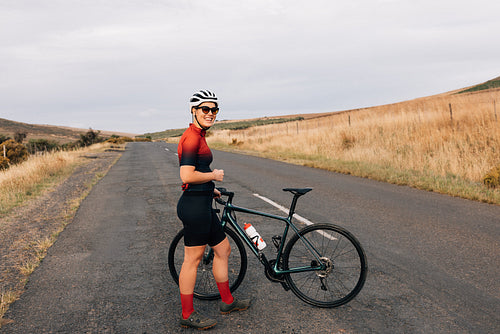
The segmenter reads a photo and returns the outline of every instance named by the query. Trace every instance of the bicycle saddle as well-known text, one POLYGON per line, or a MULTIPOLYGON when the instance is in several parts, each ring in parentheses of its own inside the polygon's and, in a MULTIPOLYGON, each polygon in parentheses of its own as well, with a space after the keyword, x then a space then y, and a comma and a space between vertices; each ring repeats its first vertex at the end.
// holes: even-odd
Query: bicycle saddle
POLYGON ((283 191, 287 191, 293 193, 295 195, 303 195, 312 190, 314 189, 312 188, 284 188, 283 191))

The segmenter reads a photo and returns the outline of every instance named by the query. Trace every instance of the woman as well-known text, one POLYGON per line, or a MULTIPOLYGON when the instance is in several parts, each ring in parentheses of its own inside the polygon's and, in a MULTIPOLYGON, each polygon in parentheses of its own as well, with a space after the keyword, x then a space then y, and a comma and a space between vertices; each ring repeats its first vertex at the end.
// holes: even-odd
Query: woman
POLYGON ((212 201, 214 197, 220 197, 220 192, 216 189, 213 181, 223 181, 224 171, 217 169, 211 170, 212 154, 205 140, 205 133, 215 122, 216 115, 219 111, 217 95, 207 90, 200 90, 191 97, 190 104, 193 121, 181 137, 178 147, 178 152, 183 193, 178 203, 177 213, 184 226, 184 240, 185 244, 184 261, 179 276, 179 286, 181 298, 182 314, 180 321, 180 326, 201 329, 211 328, 216 325, 216 320, 207 317, 195 311, 193 307, 193 293, 196 280, 197 268, 208 244, 214 251, 213 268, 213 274, 221 296, 220 309, 223 314, 247 309, 250 305, 250 300, 238 300, 233 297, 229 289, 228 274, 228 259, 231 249, 228 240, 212 207, 212 201))

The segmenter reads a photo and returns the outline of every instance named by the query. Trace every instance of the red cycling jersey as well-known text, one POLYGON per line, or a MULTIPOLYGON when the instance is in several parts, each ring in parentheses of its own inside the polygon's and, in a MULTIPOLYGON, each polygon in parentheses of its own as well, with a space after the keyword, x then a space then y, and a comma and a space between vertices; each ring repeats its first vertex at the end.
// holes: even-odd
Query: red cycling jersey
MULTIPOLYGON (((213 159, 212 153, 206 142, 205 137, 206 131, 201 129, 192 124, 189 127, 183 134, 178 145, 178 157, 180 166, 187 165, 194 166, 196 171, 202 172, 204 173, 212 171, 210 165, 213 159)), ((183 184, 182 188, 186 191, 213 191, 215 184, 210 180, 209 182, 201 184, 183 184)))

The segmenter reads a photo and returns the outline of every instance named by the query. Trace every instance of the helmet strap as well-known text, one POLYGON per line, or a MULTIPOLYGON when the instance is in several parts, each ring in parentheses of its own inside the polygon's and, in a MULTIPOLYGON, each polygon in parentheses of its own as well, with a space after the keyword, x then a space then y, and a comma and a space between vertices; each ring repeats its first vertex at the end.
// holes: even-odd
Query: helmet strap
POLYGON ((207 130, 211 128, 209 127, 205 127, 201 125, 197 118, 196 113, 197 112, 193 112, 193 116, 196 121, 196 122, 201 129, 206 131, 207 130))

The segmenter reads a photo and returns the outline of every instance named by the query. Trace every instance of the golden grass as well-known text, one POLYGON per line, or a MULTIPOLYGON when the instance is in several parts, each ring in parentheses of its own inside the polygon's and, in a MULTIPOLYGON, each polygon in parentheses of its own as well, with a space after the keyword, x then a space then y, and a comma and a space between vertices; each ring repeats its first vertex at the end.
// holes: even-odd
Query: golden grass
POLYGON ((68 168, 76 163, 79 156, 79 152, 57 152, 36 156, 32 156, 25 162, 19 165, 15 165, 4 171, 0 172, 0 213, 4 213, 25 200, 29 197, 38 193, 52 180, 58 176, 62 175, 68 168))
POLYGON ((0 328, 5 324, 9 323, 10 321, 2 318, 11 303, 12 303, 19 297, 20 293, 12 291, 8 290, 10 291, 0 291, 0 328))
POLYGON ((61 177, 67 176, 80 161, 81 156, 86 153, 104 151, 110 144, 97 144, 88 148, 72 151, 64 151, 48 153, 42 155, 30 156, 29 159, 21 164, 12 166, 8 169, 0 172, 0 215, 4 214, 27 199, 38 194, 61 177))
POLYGON ((489 202, 500 203, 500 191, 483 189, 480 183, 484 175, 494 167, 500 165, 500 124, 494 101, 500 102, 500 89, 458 95, 445 94, 388 105, 343 112, 324 117, 289 123, 269 125, 242 130, 230 130, 214 131, 207 139, 212 148, 230 148, 310 166, 392 182, 489 202), (462 189, 447 190, 458 185, 462 189), (477 189, 468 194, 470 187, 477 189))
POLYGON ((38 267, 41 261, 46 256, 48 249, 52 246, 55 241, 58 234, 65 227, 61 227, 60 231, 58 231, 50 237, 47 237, 41 240, 37 240, 31 243, 25 250, 32 252, 34 256, 22 265, 19 266, 20 273, 25 276, 28 276, 32 274, 34 270, 38 267))

